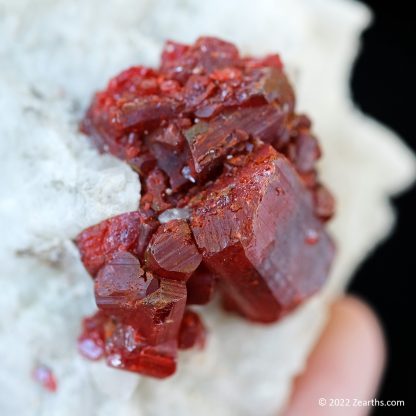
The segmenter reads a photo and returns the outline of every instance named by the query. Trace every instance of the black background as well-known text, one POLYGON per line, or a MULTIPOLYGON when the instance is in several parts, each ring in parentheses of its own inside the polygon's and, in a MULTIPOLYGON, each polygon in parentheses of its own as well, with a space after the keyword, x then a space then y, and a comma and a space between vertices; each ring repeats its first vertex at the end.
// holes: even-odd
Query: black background
MULTIPOLYGON (((399 214, 398 222, 392 237, 376 250, 373 254, 363 265, 350 286, 349 291, 367 300, 377 312, 384 326, 389 350, 388 364, 379 396, 382 400, 405 400, 406 404, 405 408, 375 408, 372 415, 393 414, 415 414, 416 390, 415 345, 411 338, 416 327, 415 323, 414 306, 416 302, 416 291, 412 291, 412 281, 416 276, 416 230, 414 216, 416 212, 416 190, 414 186, 409 192, 392 200, 399 214)), ((416 19, 411 10, 412 1, 397 1, 385 2, 378 0, 362 1, 370 6, 375 16, 373 24, 363 35, 363 46, 351 80, 354 101, 364 112, 381 121, 400 134, 410 147, 416 150, 416 104, 415 87, 416 67, 415 63, 416 19)))

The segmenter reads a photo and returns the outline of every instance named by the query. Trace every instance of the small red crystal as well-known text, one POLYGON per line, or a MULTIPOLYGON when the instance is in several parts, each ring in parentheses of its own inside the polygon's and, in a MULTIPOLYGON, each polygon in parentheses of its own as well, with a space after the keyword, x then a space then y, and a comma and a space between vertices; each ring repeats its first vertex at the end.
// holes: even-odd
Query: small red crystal
POLYGON ((130 252, 141 258, 153 232, 158 224, 151 218, 146 217, 142 212, 135 211, 110 218, 98 224, 85 229, 76 239, 76 243, 85 267, 92 276, 95 276, 99 270, 112 256, 116 251, 125 251, 130 252))
POLYGON ((106 361, 109 366, 116 368, 139 373, 158 378, 164 378, 173 374, 176 369, 176 358, 177 352, 176 339, 155 345, 148 345, 141 335, 132 326, 119 324, 115 328, 111 336, 107 339, 105 351, 106 361))
POLYGON ((185 309, 186 304, 205 304, 211 300, 216 289, 220 294, 225 308, 257 322, 274 322, 320 288, 327 275, 335 249, 323 226, 334 213, 334 198, 319 180, 316 164, 321 155, 319 144, 311 130, 311 122, 306 116, 295 113, 295 97, 278 54, 257 58, 240 56, 238 49, 231 43, 211 37, 201 37, 192 45, 166 42, 159 69, 133 66, 112 79, 105 90, 96 94, 80 127, 102 152, 108 152, 125 161, 139 174, 142 183, 140 203, 137 211, 119 215, 84 230, 75 240, 85 267, 95 279, 95 296, 99 312, 84 320, 78 346, 82 355, 94 360, 104 356, 109 366, 161 378, 175 372, 177 349, 203 345, 205 338, 204 324, 196 313, 185 309))
POLYGON ((190 304, 202 305, 208 303, 212 299, 216 286, 218 278, 216 275, 203 264, 201 264, 195 272, 191 276, 187 282, 187 290, 188 294, 187 299, 187 303, 190 304))
POLYGON ((57 389, 57 381, 55 376, 52 370, 47 366, 42 364, 38 364, 34 369, 32 375, 34 380, 42 386, 46 390, 50 392, 55 392, 57 389))
POLYGON ((133 315, 137 314, 138 303, 144 298, 154 292, 159 288, 159 280, 152 275, 146 274, 141 267, 138 259, 128 252, 116 252, 103 268, 99 271, 95 280, 95 297, 97 305, 100 309, 108 314, 115 314, 128 320, 133 315))
POLYGON ((188 309, 187 309, 184 314, 181 325, 179 330, 178 339, 178 348, 183 349, 189 349, 195 347, 203 348, 205 344, 206 335, 206 331, 201 319, 197 313, 188 309))
POLYGON ((192 125, 191 120, 187 119, 183 119, 179 122, 172 122, 165 128, 161 128, 157 129, 146 137, 146 144, 150 152, 155 157, 160 168, 169 177, 169 185, 172 191, 176 191, 188 183, 188 179, 182 174, 183 168, 187 165, 189 158, 189 150, 182 132, 181 128, 187 125, 192 125))
POLYGON ((147 343, 153 345, 175 339, 186 302, 186 287, 184 282, 164 279, 160 280, 148 271, 145 275, 138 260, 128 253, 116 253, 111 261, 101 269, 95 280, 95 294, 97 306, 108 315, 112 315, 124 324, 133 325, 147 343))
POLYGON ((315 212, 318 217, 325 221, 329 220, 334 214, 335 208, 335 202, 334 198, 327 188, 323 185, 318 185, 314 192, 315 202, 315 212))
POLYGON ((144 335, 148 343, 152 345, 165 343, 173 339, 176 339, 182 317, 185 309, 186 301, 186 286, 184 282, 173 280, 161 279, 159 289, 146 297, 140 303, 137 312, 136 319, 132 322, 140 333, 144 335))
POLYGON ((162 224, 155 233, 152 238, 145 254, 146 267, 153 272, 164 278, 170 279, 187 280, 197 268, 201 262, 202 256, 197 249, 195 244, 188 224, 186 220, 173 220, 165 224, 162 224))
POLYGON ((82 325, 82 331, 78 339, 78 351, 86 358, 93 360, 98 360, 104 356, 105 341, 106 335, 105 327, 109 320, 108 315, 101 311, 99 311, 92 316, 84 318, 82 325))

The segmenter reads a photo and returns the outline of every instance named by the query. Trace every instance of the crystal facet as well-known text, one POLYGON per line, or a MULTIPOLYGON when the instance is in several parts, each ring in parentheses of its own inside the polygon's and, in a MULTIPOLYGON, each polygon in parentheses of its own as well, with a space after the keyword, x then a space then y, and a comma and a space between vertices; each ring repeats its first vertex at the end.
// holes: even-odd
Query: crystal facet
POLYGON ((156 221, 137 211, 118 215, 86 229, 77 236, 76 243, 81 255, 81 258, 87 271, 94 277, 106 262, 110 260, 113 254, 118 251, 125 251, 130 252, 141 258, 153 232, 157 226, 156 221))
POLYGON ((195 347, 203 348, 205 344, 206 335, 206 331, 201 319, 197 313, 188 309, 184 313, 178 336, 178 348, 183 349, 189 349, 195 347))
POLYGON ((250 319, 261 322, 272 322, 291 309, 306 297, 314 293, 323 283, 333 256, 333 245, 322 227, 322 223, 315 217, 312 196, 306 190, 295 170, 288 160, 268 145, 264 145, 248 158, 244 167, 236 170, 233 175, 219 177, 213 185, 205 190, 203 201, 197 202, 191 220, 191 227, 197 244, 203 255, 204 263, 217 274, 223 291, 231 298, 241 314, 250 319), (309 244, 305 239, 312 228, 320 237, 316 244, 309 244))
POLYGON ((202 256, 197 249, 192 236, 191 231, 186 220, 172 220, 165 224, 161 225, 152 237, 145 255, 146 267, 150 270, 162 277, 169 279, 187 280, 197 268, 201 262, 202 256))
POLYGON ((141 300, 155 291, 159 288, 159 281, 152 275, 146 274, 141 267, 138 259, 128 252, 116 252, 108 263, 99 271, 95 280, 95 297, 97 305, 99 309, 109 314, 115 314, 128 320, 137 313, 138 304, 141 300))

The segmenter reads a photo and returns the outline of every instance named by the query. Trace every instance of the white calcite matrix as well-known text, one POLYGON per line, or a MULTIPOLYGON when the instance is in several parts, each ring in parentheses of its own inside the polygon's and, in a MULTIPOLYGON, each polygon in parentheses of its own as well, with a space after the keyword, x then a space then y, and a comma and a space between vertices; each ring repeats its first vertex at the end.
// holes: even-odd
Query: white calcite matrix
POLYGON ((391 229, 395 217, 387 198, 406 187, 415 177, 415 160, 395 134, 358 111, 351 102, 349 88, 350 69, 359 46, 359 36, 370 20, 370 12, 357 2, 342 0, 159 0, 0 0, 0 286, 0 387, 0 415, 5 416, 166 416, 229 416, 274 415, 282 408, 289 392, 292 378, 302 369, 306 358, 324 323, 328 303, 341 292, 359 263, 391 229), (279 324, 265 327, 252 324, 222 312, 214 305, 204 309, 203 316, 210 331, 206 350, 181 353, 178 374, 163 382, 108 368, 103 364, 86 361, 77 354, 76 341, 82 316, 94 310, 91 280, 83 269, 71 240, 83 228, 115 214, 135 209, 138 205, 139 183, 136 175, 124 164, 109 156, 100 155, 78 131, 78 123, 94 91, 104 86, 109 77, 132 64, 156 65, 163 42, 167 38, 191 42, 201 34, 219 36, 234 42, 247 54, 261 55, 270 52, 280 52, 298 95, 298 110, 310 114, 324 150, 324 158, 320 164, 321 176, 335 194, 338 204, 337 216, 330 227, 338 246, 338 255, 331 277, 323 291, 279 324), (39 362, 52 368, 58 382, 56 394, 45 391, 31 379, 31 371, 39 362))

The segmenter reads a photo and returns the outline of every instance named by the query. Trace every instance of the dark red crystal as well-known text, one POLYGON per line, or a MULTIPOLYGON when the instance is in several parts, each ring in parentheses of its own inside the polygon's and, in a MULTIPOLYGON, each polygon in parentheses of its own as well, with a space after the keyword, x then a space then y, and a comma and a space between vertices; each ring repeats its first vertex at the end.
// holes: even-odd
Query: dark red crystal
POLYGON ((57 381, 52 369, 47 366, 42 364, 38 364, 33 370, 32 375, 33 379, 39 384, 46 390, 52 393, 56 392, 57 388, 57 381))
POLYGON ((98 360, 104 356, 106 333, 105 327, 109 322, 109 316, 102 311, 99 311, 92 316, 84 318, 82 325, 82 331, 78 339, 78 351, 86 358, 93 360, 98 360))
POLYGON ((95 297, 98 308, 108 314, 113 314, 128 320, 137 313, 138 303, 143 299, 157 290, 160 284, 158 279, 149 273, 145 274, 144 270, 141 268, 139 260, 130 253, 121 251, 115 253, 105 266, 100 269, 95 280, 95 297))
POLYGON ((195 272, 191 276, 187 282, 187 303, 190 304, 202 305, 208 303, 213 297, 217 282, 218 278, 216 275, 203 264, 201 264, 195 272))
POLYGON ((141 258, 153 232, 157 226, 157 222, 151 218, 137 211, 116 216, 88 228, 81 232, 76 239, 76 244, 78 248, 85 267, 89 273, 93 276, 112 258, 112 255, 118 251, 127 251, 141 258))
POLYGON ((89 359, 105 358, 110 366, 156 377, 165 377, 175 372, 177 349, 203 345, 205 338, 204 324, 196 313, 185 308, 186 304, 206 304, 218 290, 225 308, 256 322, 274 322, 320 288, 327 275, 335 249, 323 226, 334 213, 334 200, 327 188, 319 182, 316 163, 322 154, 318 142, 311 130, 311 122, 306 116, 295 113, 295 97, 278 55, 269 55, 263 58, 241 57, 236 47, 228 42, 210 37, 201 37, 192 46, 167 41, 159 68, 132 67, 111 80, 104 91, 97 93, 80 127, 102 152, 108 152, 125 161, 139 174, 142 183, 140 203, 137 211, 116 216, 85 230, 75 239, 85 267, 95 279, 95 296, 99 312, 84 321, 78 344, 81 353, 89 359))
POLYGON ((144 273, 140 266, 139 262, 135 263, 128 259, 128 263, 120 263, 126 260, 119 256, 101 269, 95 280, 95 295, 97 306, 103 311, 109 315, 115 316, 123 324, 132 325, 149 344, 153 345, 175 339, 186 303, 186 287, 184 282, 165 279, 159 280, 151 272, 144 273))
POLYGON ((178 348, 183 349, 189 349, 195 347, 203 348, 205 344, 206 334, 206 330, 203 323, 201 319, 197 313, 191 310, 187 309, 184 314, 181 325, 179 330, 178 339, 178 348))
POLYGON ((83 356, 91 360, 97 360, 104 357, 107 363, 112 367, 140 373, 159 378, 163 378, 173 374, 176 368, 177 344, 176 338, 161 344, 153 345, 149 345, 145 338, 131 325, 118 322, 114 314, 112 317, 99 310, 92 316, 84 319, 82 332, 78 340, 78 349, 83 356))
POLYGON ((186 220, 171 220, 170 222, 160 225, 151 240, 145 254, 146 267, 153 272, 164 278, 169 279, 187 280, 197 268, 201 262, 202 256, 199 252, 193 240, 190 228, 186 220))
POLYGON ((198 201, 192 215, 191 226, 198 247, 202 253, 205 264, 219 276, 222 288, 241 314, 250 319, 261 322, 272 322, 291 309, 306 297, 314 293, 323 283, 333 256, 333 247, 319 220, 315 217, 312 195, 306 191, 296 171, 287 159, 269 145, 263 145, 249 156, 242 168, 237 168, 227 176, 220 176, 215 183, 205 190, 203 202, 198 201), (320 237, 311 245, 307 239, 311 230, 320 237))
POLYGON ((140 373, 146 375, 158 378, 164 378, 173 374, 176 369, 177 343, 176 339, 154 345, 149 345, 141 335, 134 327, 129 325, 117 324, 112 334, 107 340, 105 351, 105 355, 107 364, 112 367, 140 373))

